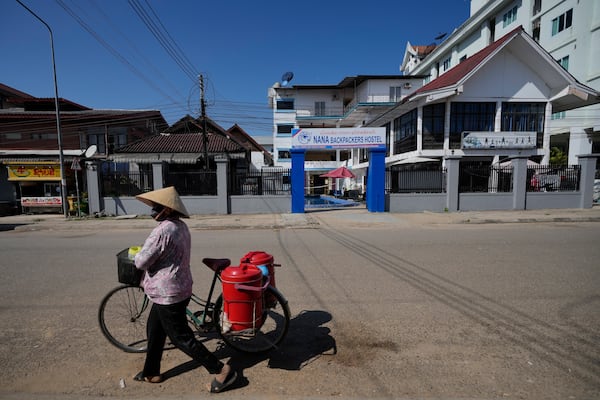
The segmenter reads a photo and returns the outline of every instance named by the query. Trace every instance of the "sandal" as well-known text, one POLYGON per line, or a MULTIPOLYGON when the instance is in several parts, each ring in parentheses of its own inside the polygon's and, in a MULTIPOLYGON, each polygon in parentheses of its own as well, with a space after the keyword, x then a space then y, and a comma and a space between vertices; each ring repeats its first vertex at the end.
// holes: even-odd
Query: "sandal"
POLYGON ((135 375, 133 379, 136 381, 142 382, 153 383, 160 383, 164 381, 163 375, 151 376, 145 376, 143 375, 143 371, 140 371, 139 373, 135 375))
POLYGON ((236 381, 237 377, 237 371, 230 371, 223 382, 219 382, 215 377, 208 388, 210 393, 219 393, 223 391, 230 386, 236 381))

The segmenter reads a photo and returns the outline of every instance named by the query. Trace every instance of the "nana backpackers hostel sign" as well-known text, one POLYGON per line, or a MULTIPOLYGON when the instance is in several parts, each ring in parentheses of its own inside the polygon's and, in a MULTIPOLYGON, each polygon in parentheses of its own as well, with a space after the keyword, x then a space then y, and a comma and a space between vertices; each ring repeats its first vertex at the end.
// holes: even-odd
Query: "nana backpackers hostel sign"
POLYGON ((486 132, 463 132, 461 145, 462 149, 535 149, 536 147, 537 136, 536 132, 486 132))
POLYGON ((301 149, 330 149, 353 148, 375 148, 386 149, 386 143, 385 137, 386 129, 382 126, 381 128, 331 128, 309 129, 302 128, 292 130, 292 148, 301 149))

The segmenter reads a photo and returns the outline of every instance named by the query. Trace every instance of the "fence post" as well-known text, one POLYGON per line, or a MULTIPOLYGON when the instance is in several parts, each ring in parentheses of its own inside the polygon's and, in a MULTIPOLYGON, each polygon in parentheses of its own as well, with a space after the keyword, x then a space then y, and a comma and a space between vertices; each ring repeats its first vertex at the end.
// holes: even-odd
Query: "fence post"
POLYGON ((292 213, 305 213, 305 200, 304 191, 305 179, 304 175, 305 171, 304 167, 305 155, 305 150, 303 149, 292 148, 291 151, 292 164, 291 179, 291 189, 292 199, 291 209, 292 213))
POLYGON ((513 210, 525 210, 526 208, 527 173, 527 164, 528 156, 514 156, 511 161, 513 168, 513 206, 513 210))
POLYGON ((459 186, 460 162, 461 156, 456 156, 452 155, 445 158, 446 167, 447 171, 446 194, 446 206, 447 210, 453 212, 458 211, 459 207, 459 186))
POLYGON ((98 166, 98 162, 94 161, 85 161, 86 178, 88 194, 88 214, 90 215, 100 212, 103 207, 100 188, 99 179, 98 166))
POLYGON ((230 205, 228 189, 228 175, 227 171, 228 167, 228 159, 224 156, 216 155, 214 159, 216 163, 217 167, 217 186, 218 208, 218 214, 230 214, 230 205))
POLYGON ((586 154, 584 155, 577 155, 577 156, 581 170, 579 186, 580 197, 580 208, 593 208, 593 195, 595 175, 596 158, 600 157, 600 154, 586 154))
POLYGON ((163 168, 162 162, 158 162, 160 163, 152 163, 153 185, 153 190, 162 189, 163 187, 163 168))

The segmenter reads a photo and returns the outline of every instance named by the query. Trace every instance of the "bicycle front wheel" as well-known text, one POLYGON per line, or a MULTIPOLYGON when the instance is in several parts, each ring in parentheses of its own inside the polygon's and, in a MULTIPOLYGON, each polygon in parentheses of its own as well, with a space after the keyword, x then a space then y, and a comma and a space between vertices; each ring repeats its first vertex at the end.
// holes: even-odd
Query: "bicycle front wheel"
POLYGON ((141 287, 124 285, 115 288, 106 295, 101 302, 99 309, 98 316, 99 323, 103 334, 112 344, 126 352, 135 353, 142 353, 147 351, 147 342, 146 325, 150 303, 141 287))
POLYGON ((268 286, 263 297, 269 299, 268 303, 263 304, 263 316, 264 322, 260 328, 253 329, 249 332, 245 331, 241 332, 232 331, 224 333, 221 325, 222 321, 223 299, 221 294, 216 301, 213 314, 213 319, 222 338, 228 345, 239 351, 249 353, 258 353, 267 351, 276 348, 286 335, 289 327, 290 317, 290 312, 287 300, 283 296, 276 288, 268 286))

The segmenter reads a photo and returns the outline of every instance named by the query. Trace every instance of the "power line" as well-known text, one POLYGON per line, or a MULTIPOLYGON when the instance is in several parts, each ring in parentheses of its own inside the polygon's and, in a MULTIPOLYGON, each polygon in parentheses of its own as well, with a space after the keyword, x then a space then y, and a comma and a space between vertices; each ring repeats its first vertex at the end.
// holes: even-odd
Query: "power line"
POLYGON ((168 32, 150 5, 146 0, 146 4, 153 14, 155 21, 153 19, 138 1, 139 0, 129 0, 128 3, 133 8, 137 15, 167 53, 181 69, 195 84, 197 77, 197 73, 194 67, 168 32))
POLYGON ((116 58, 151 87, 158 91, 158 92, 175 103, 178 102, 156 85, 138 69, 134 66, 112 46, 108 43, 88 25, 68 6, 61 0, 55 0, 69 15, 77 21, 79 25, 85 29, 90 34, 106 49, 116 58))

